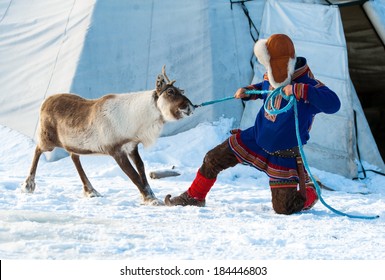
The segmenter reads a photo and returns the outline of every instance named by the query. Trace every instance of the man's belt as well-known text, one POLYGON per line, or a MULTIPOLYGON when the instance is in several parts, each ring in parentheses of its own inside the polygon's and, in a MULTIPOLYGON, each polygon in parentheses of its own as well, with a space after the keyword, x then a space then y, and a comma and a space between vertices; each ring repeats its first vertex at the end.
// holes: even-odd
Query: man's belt
POLYGON ((263 150, 268 154, 272 156, 282 157, 287 158, 295 158, 299 156, 300 156, 300 154, 299 147, 297 146, 295 147, 283 150, 279 150, 274 152, 270 152, 264 149, 263 150))

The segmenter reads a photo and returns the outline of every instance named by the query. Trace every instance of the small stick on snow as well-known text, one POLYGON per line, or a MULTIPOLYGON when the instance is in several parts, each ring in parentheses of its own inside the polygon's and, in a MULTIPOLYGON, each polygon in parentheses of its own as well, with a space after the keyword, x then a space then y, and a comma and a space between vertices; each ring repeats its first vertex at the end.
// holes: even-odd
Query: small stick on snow
POLYGON ((161 170, 156 170, 149 173, 150 178, 155 179, 159 179, 169 177, 179 176, 180 174, 180 173, 174 170, 172 170, 176 167, 174 165, 171 169, 161 170))

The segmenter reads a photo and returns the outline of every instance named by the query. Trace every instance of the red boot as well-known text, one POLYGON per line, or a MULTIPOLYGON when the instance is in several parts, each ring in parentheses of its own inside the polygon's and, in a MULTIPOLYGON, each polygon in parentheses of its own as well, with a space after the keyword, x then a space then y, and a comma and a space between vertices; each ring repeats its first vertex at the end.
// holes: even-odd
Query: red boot
POLYGON ((308 210, 312 208, 318 201, 318 195, 315 188, 313 184, 307 184, 306 187, 306 200, 304 205, 303 210, 308 210))

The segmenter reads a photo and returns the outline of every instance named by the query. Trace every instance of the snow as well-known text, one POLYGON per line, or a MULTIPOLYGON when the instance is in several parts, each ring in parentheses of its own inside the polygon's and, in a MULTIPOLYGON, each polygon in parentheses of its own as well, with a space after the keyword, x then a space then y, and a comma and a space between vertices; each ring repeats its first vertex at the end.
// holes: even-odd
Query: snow
MULTIPOLYGON (((288 216, 274 214, 267 176, 251 167, 240 165, 222 172, 207 198, 207 206, 203 208, 150 206, 143 205, 137 189, 109 156, 81 156, 85 170, 94 186, 103 197, 87 198, 83 197, 81 182, 70 157, 49 163, 43 156, 38 165, 35 194, 21 193, 20 186, 27 176, 35 148, 33 140, 41 101, 49 94, 72 91, 87 95, 149 89, 164 63, 169 73, 195 104, 227 96, 240 86, 247 84, 252 76, 249 62, 252 46, 248 24, 240 6, 235 4, 232 10, 228 1, 148 1, 73 1, 9 0, 0 2, 0 46, 2 62, 0 73, 1 88, 0 103, 0 258, 8 260, 43 260, 43 262, 17 262, 15 266, 19 273, 30 274, 32 267, 38 268, 39 277, 50 267, 57 269, 63 262, 46 264, 45 260, 129 260, 131 264, 138 260, 150 260, 160 264, 167 260, 230 260, 232 264, 244 264, 232 260, 385 260, 385 254, 385 178, 369 171, 366 179, 354 181, 336 174, 314 168, 310 169, 323 182, 337 191, 323 191, 323 198, 336 209, 353 214, 381 215, 377 220, 350 219, 333 214, 319 202, 312 210, 288 216), (114 13, 116 5, 125 16, 117 17, 114 13)), ((148 173, 155 170, 177 170, 181 176, 148 180, 158 198, 163 199, 167 194, 178 195, 190 186, 206 152, 227 138, 230 129, 240 123, 243 107, 234 100, 211 107, 200 108, 185 122, 177 122, 175 127, 191 128, 178 134, 160 138, 152 148, 140 150, 148 173), (219 119, 220 114, 226 114, 226 118, 219 119)), ((252 17, 259 29, 265 4, 261 1, 247 2, 252 17)), ((324 68, 330 64, 320 63, 316 67, 324 68)), ((172 127, 165 127, 170 132, 177 130, 172 127)), ((365 163, 366 168, 377 168, 365 163)), ((63 276, 67 270, 54 276, 63 276)), ((97 267, 85 268, 96 271, 97 267)), ((12 279, 23 279, 32 275, 12 279)))
MULTIPOLYGON (((311 168, 311 172, 336 191, 323 191, 323 197, 332 206, 344 212, 358 214, 379 214, 380 218, 373 220, 352 219, 333 214, 319 202, 312 210, 288 216, 275 214, 271 206, 271 198, 267 176, 251 167, 240 165, 222 172, 207 198, 207 206, 202 208, 186 207, 147 206, 142 204, 138 190, 116 165, 111 157, 103 156, 81 156, 85 170, 94 186, 104 196, 96 198, 83 198, 81 182, 71 160, 67 157, 55 162, 47 162, 43 156, 37 170, 35 194, 20 193, 20 185, 26 177, 31 163, 35 145, 31 139, 5 126, 0 126, 0 137, 3 141, 0 150, 0 258, 7 259, 67 260, 72 259, 105 260, 178 260, 248 260, 252 259, 267 260, 381 260, 385 258, 385 177, 369 172, 367 178, 360 181, 353 181, 342 176, 311 168)), ((140 150, 147 172, 175 168, 181 176, 148 180, 158 198, 162 199, 168 194, 177 195, 188 188, 207 151, 227 138, 234 123, 233 119, 223 118, 215 122, 205 122, 190 130, 171 136, 161 138, 150 148, 140 150)))

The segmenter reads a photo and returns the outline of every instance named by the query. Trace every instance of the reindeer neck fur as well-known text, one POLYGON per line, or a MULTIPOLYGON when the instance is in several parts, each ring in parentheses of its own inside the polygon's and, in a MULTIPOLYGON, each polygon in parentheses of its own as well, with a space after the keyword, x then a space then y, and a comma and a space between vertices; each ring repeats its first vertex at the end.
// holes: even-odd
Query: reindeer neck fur
MULTIPOLYGON (((130 134, 132 138, 130 140, 134 143, 141 143, 146 147, 151 146, 159 136, 165 122, 161 112, 157 105, 157 101, 158 99, 156 95, 153 91, 145 91, 140 92, 116 95, 116 106, 120 108, 118 109, 119 113, 116 116, 112 111, 111 122, 114 122, 116 127, 120 127, 121 131, 119 134, 123 137, 130 134)), ((107 103, 106 106, 110 106, 107 103)))

